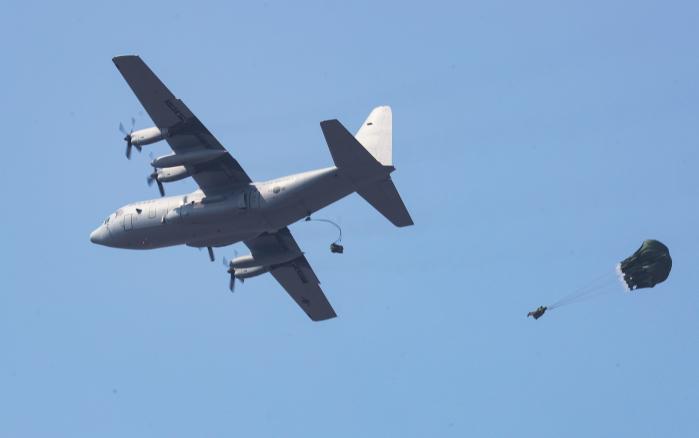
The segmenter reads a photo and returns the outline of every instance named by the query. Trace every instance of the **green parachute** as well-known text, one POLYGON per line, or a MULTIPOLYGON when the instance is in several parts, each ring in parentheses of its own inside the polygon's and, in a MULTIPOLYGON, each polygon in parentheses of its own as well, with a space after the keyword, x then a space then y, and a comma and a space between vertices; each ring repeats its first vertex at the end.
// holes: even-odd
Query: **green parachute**
POLYGON ((629 290, 633 290, 643 288, 651 288, 667 279, 671 270, 672 262, 667 246, 656 240, 646 240, 635 253, 621 262, 618 267, 623 279, 629 290))
POLYGON ((672 267, 672 260, 667 246, 656 240, 645 240, 637 251, 617 265, 617 273, 607 273, 593 280, 586 285, 574 291, 548 306, 541 306, 527 315, 538 319, 548 310, 583 301, 619 290, 613 287, 617 276, 621 280, 628 291, 633 291, 637 289, 651 288, 667 279, 672 267))

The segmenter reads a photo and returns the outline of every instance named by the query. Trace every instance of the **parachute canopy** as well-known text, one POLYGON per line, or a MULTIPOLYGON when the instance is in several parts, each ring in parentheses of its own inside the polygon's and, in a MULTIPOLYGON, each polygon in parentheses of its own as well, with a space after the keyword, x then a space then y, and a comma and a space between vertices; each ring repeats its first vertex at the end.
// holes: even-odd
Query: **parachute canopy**
POLYGON ((646 240, 634 254, 622 261, 619 265, 619 269, 623 276, 623 280, 626 284, 629 290, 633 290, 643 288, 651 288, 667 279, 671 270, 672 262, 667 246, 656 240, 646 240))

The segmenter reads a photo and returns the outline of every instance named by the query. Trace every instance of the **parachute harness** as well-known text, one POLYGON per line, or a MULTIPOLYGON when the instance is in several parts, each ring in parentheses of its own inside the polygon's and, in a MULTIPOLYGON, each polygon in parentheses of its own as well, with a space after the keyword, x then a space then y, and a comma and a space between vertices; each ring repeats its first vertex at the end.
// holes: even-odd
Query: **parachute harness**
POLYGON ((307 222, 313 221, 318 222, 323 222, 328 223, 334 226, 338 230, 339 234, 338 238, 334 242, 330 244, 330 252, 335 253, 342 254, 344 250, 344 246, 339 243, 342 241, 342 231, 340 226, 336 223, 328 219, 319 218, 321 219, 310 218, 312 216, 308 216, 305 220, 307 222))

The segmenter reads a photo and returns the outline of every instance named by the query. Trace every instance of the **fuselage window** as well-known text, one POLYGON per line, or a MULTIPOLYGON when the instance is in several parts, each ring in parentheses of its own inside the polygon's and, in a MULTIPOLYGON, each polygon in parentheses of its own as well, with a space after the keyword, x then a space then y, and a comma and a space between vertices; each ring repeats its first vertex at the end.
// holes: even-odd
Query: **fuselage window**
POLYGON ((133 224, 132 219, 133 221, 133 216, 132 214, 128 214, 124 216, 124 223, 123 223, 125 231, 126 230, 130 230, 133 228, 133 224))

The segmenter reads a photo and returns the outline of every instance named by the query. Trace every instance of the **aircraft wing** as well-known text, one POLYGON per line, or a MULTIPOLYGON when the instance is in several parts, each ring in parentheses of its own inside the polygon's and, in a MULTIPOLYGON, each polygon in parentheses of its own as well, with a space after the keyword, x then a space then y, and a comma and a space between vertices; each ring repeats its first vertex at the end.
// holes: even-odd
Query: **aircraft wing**
MULTIPOLYGON (((163 132, 167 131, 166 140, 175 154, 181 154, 209 149, 214 150, 226 150, 180 99, 176 98, 144 62, 136 54, 112 58, 114 63, 157 127, 163 132)), ((251 180, 239 164, 230 154, 227 153, 204 163, 186 165, 188 170, 203 192, 209 195, 225 191, 239 186, 248 184, 251 180)))
POLYGON ((275 233, 266 233, 253 239, 245 241, 253 256, 261 257, 276 253, 299 253, 299 257, 287 262, 272 266, 270 272, 292 298, 313 321, 319 321, 334 318, 336 314, 319 285, 319 281, 305 257, 300 250, 289 229, 285 227, 275 233))

